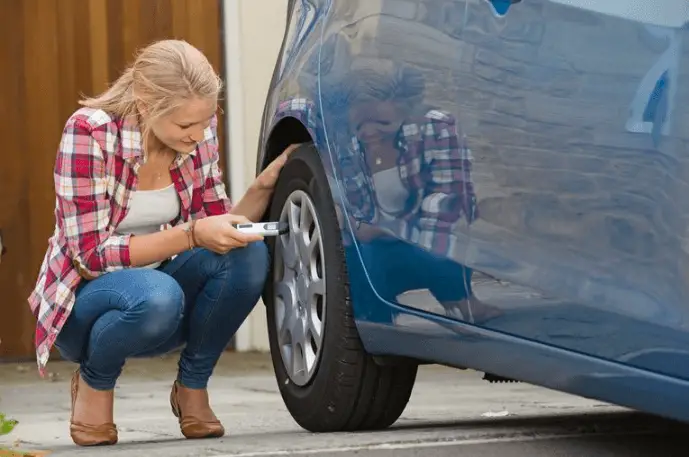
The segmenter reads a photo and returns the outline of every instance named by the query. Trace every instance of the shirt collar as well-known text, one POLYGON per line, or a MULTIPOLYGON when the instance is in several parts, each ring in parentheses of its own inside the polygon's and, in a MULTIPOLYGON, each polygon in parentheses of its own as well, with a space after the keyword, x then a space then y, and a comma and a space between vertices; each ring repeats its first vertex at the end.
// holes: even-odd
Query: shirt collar
POLYGON ((136 158, 143 158, 143 151, 142 136, 136 116, 128 116, 120 120, 120 130, 122 150, 122 155, 125 160, 136 158))

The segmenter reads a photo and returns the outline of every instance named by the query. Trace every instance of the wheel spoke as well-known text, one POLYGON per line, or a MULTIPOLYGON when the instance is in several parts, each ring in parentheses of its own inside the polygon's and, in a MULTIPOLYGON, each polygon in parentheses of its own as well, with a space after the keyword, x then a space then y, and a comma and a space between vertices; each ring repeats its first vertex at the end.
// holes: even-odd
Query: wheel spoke
POLYGON ((317 354, 311 344, 310 339, 306 344, 304 353, 305 365, 308 376, 313 372, 317 358, 317 354))
POLYGON ((309 246, 307 242, 306 237, 309 235, 305 233, 300 233, 295 236, 295 242, 297 249, 298 255, 300 259, 304 265, 309 265, 309 246))
POLYGON ((293 373, 293 347, 290 345, 281 345, 280 350, 284 364, 285 364, 285 368, 288 373, 293 373))
POLYGON ((308 265, 312 264, 315 260, 315 255, 318 255, 320 250, 320 235, 318 231, 314 231, 305 250, 305 258, 309 260, 305 263, 308 265))
POLYGON ((291 269, 295 269, 297 265, 298 259, 296 238, 300 235, 296 234, 286 234, 278 237, 282 258, 285 266, 291 269))
POLYGON ((294 344, 291 350, 291 374, 294 379, 303 379, 305 375, 305 370, 303 364, 303 358, 300 352, 301 349, 298 345, 294 344))
POLYGON ((304 345, 306 340, 306 329, 304 325, 304 321, 300 318, 296 318, 291 320, 291 328, 293 335, 293 343, 297 345, 304 345))
POLYGON ((292 201, 289 201, 288 204, 289 205, 288 212, 288 221, 290 233, 291 237, 297 234, 301 231, 299 226, 300 216, 300 207, 292 201))
POLYGON ((315 301, 317 295, 324 296, 325 294, 325 280, 318 278, 312 278, 309 287, 309 301, 315 301))
POLYGON ((305 355, 305 350, 306 338, 304 325, 302 320, 297 318, 292 320, 293 325, 292 330, 293 339, 292 340, 292 357, 293 365, 292 374, 298 377, 304 377, 307 373, 307 369, 305 355))
POLYGON ((316 309, 315 304, 310 311, 309 315, 308 324, 308 329, 313 337, 319 349, 322 341, 322 337, 323 323, 319 317, 316 309))
POLYGON ((276 323, 278 326, 278 337, 281 344, 287 344, 293 337, 291 333, 293 322, 296 318, 297 311, 296 306, 296 292, 293 285, 285 281, 277 282, 275 289, 276 294, 280 299, 282 306, 276 315, 276 323))
POLYGON ((300 207, 300 215, 299 226, 301 230, 304 234, 308 234, 310 228, 313 222, 313 217, 310 210, 308 204, 305 204, 302 198, 302 203, 300 207))
POLYGON ((314 232, 308 240, 308 233, 301 233, 296 238, 297 249, 299 253, 299 257, 304 265, 305 265, 309 268, 315 264, 316 260, 315 256, 319 254, 320 248, 320 235, 317 230, 314 232))

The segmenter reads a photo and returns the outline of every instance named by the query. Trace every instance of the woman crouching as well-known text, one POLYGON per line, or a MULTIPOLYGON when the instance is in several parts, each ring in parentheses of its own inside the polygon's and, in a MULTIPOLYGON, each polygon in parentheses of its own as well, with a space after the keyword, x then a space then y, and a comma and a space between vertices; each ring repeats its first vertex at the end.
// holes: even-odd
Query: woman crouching
POLYGON ((225 430, 211 409, 206 387, 219 357, 259 299, 267 275, 269 259, 267 249, 260 236, 241 234, 231 224, 256 220, 264 214, 279 173, 292 149, 288 149, 254 181, 242 199, 233 207, 228 200, 219 167, 216 112, 222 83, 203 53, 184 41, 164 40, 143 49, 134 62, 108 90, 96 97, 80 101, 81 107, 67 120, 55 162, 56 226, 29 302, 37 320, 36 342, 39 369, 43 374, 53 343, 64 358, 80 364, 72 379, 71 437, 77 445, 116 444, 118 437, 113 418, 113 390, 127 358, 156 356, 182 348, 177 376, 169 396, 173 413, 178 417, 182 433, 188 438, 221 437, 225 430))

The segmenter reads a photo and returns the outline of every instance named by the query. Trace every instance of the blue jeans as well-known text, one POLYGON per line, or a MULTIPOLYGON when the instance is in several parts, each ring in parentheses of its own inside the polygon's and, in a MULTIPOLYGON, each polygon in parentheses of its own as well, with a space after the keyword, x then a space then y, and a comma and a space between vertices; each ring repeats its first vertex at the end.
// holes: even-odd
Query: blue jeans
MULTIPOLYGON (((369 267, 367 271, 372 283, 382 298, 393 303, 397 301, 397 296, 407 291, 419 289, 427 289, 442 304, 464 300, 472 296, 471 281, 473 270, 449 258, 436 255, 422 248, 404 241, 385 237, 360 244, 360 250, 363 260, 369 267)), ((368 279, 363 278, 351 278, 355 281, 368 279)))
POLYGON ((90 281, 83 281, 78 288, 74 307, 56 342, 56 346, 65 359, 79 363, 82 378, 90 387, 100 390, 113 389, 127 359, 134 357, 149 357, 162 355, 183 347, 179 362, 178 381, 185 387, 198 389, 205 388, 219 358, 260 297, 268 271, 269 255, 265 242, 255 242, 244 248, 236 249, 222 256, 201 248, 185 252, 156 269, 142 268, 131 268, 109 273, 90 281))

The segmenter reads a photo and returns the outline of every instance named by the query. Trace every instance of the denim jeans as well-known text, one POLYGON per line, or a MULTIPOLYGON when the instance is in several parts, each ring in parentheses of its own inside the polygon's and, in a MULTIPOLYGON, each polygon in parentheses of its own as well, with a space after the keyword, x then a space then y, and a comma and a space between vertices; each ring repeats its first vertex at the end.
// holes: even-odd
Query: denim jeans
MULTIPOLYGON (((471 269, 447 257, 438 256, 424 249, 404 241, 390 238, 380 238, 360 244, 361 256, 366 264, 373 267, 367 270, 368 275, 382 298, 391 302, 396 302, 398 295, 411 290, 426 289, 442 304, 464 300, 472 296, 471 283, 472 273, 471 269)), ((367 280, 366 278, 352 278, 352 281, 367 280)))
POLYGON ((182 348, 177 379, 183 385, 190 388, 205 388, 219 358, 235 333, 251 311, 260 297, 268 271, 269 256, 265 242, 255 242, 244 248, 236 249, 222 256, 201 248, 185 252, 156 269, 144 268, 131 268, 108 273, 90 281, 83 281, 78 288, 74 307, 55 344, 63 358, 80 364, 80 372, 83 380, 94 389, 106 390, 113 389, 127 358, 157 356, 182 348))

